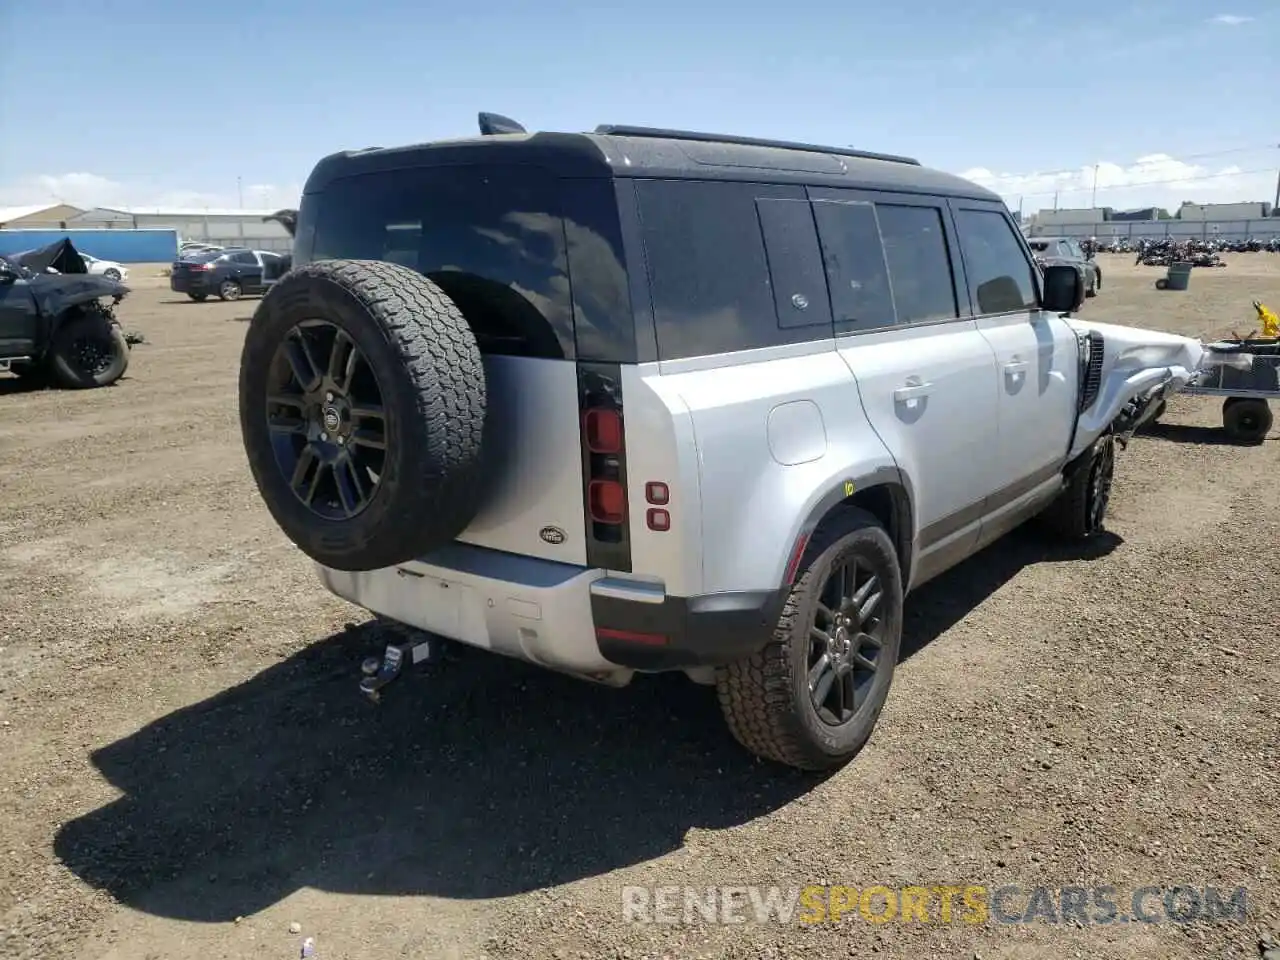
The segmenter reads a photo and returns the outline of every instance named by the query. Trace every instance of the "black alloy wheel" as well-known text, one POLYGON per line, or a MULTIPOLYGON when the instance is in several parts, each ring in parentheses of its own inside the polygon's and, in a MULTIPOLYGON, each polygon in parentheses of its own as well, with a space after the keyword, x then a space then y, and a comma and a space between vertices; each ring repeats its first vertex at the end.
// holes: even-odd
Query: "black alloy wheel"
POLYGON ((1115 442, 1109 438, 1101 446, 1090 467, 1087 524, 1090 532, 1098 532, 1102 530, 1108 507, 1113 485, 1115 469, 1115 442))
POLYGON ((334 323, 318 320, 299 323, 291 329, 275 352, 268 380, 267 417, 276 463, 295 497, 316 516, 328 520, 344 520, 359 515, 375 497, 387 458, 388 426, 381 385, 359 347, 347 332, 334 323))
POLYGON ((811 705, 822 722, 832 727, 849 723, 866 703, 879 666, 884 642, 885 621, 879 614, 884 591, 876 574, 855 555, 850 555, 831 570, 819 594, 810 631, 808 663, 808 685, 811 705))

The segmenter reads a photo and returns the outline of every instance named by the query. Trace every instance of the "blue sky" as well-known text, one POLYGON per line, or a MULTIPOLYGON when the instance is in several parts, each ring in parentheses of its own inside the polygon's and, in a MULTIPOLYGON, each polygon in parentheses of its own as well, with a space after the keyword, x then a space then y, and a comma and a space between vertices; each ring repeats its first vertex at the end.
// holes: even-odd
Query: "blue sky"
POLYGON ((70 202, 235 204, 258 206, 289 202, 317 158, 332 150, 471 134, 481 108, 509 114, 533 129, 587 129, 604 122, 647 124, 852 145, 918 156, 929 165, 978 176, 1029 207, 1051 206, 1055 187, 1064 206, 1088 206, 1094 163, 1104 163, 1097 202, 1118 205, 1186 199, 1271 199, 1280 158, 1280 127, 1274 107, 1280 16, 1275 0, 1168 0, 1162 3, 1036 4, 998 0, 783 4, 652 1, 618 5, 501 0, 467 3, 397 0, 248 3, 130 0, 90 8, 65 0, 45 0, 20 16, 13 3, 0 8, 0 79, 8 93, 0 106, 0 203, 43 202, 55 195, 70 202), (1163 156, 1134 169, 1136 159, 1163 156))

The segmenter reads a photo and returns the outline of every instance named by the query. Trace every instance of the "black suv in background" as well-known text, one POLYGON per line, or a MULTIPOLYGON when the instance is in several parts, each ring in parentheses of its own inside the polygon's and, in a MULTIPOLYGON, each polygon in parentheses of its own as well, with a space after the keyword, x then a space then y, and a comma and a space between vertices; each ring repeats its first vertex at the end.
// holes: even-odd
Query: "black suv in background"
POLYGON ((170 286, 173 291, 186 294, 197 303, 214 294, 223 300, 236 300, 245 294, 262 294, 289 270, 292 260, 291 256, 245 248, 230 248, 222 250, 200 252, 184 256, 172 264, 170 286))
POLYGON ((1065 265, 1074 266, 1079 270, 1084 281, 1086 296, 1096 296, 1102 285, 1102 274, 1091 250, 1086 250, 1079 240, 1069 237, 1033 237, 1026 240, 1038 264, 1043 268, 1056 265, 1065 265))

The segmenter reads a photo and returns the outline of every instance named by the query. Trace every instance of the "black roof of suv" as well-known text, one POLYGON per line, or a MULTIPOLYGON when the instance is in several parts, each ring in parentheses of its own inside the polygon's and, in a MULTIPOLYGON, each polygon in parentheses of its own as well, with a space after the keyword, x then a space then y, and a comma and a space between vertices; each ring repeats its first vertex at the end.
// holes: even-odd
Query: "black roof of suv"
POLYGON ((846 148, 665 129, 602 124, 592 133, 505 132, 391 148, 373 148, 335 153, 319 161, 309 177, 303 193, 320 191, 331 179, 426 164, 506 163, 533 163, 559 177, 582 178, 597 177, 664 178, 773 182, 854 188, 866 188, 1001 201, 998 195, 960 177, 930 169, 911 158, 846 148))
MULTIPOLYGON (((874 197, 915 208, 915 232, 933 230, 911 271, 931 273, 940 295, 955 301, 954 281, 942 237, 951 229, 945 207, 956 201, 1008 212, 1000 196, 962 178, 925 167, 910 158, 843 148, 655 128, 603 126, 590 133, 528 133, 512 121, 482 114, 478 136, 392 148, 371 148, 335 153, 320 160, 308 178, 295 223, 294 266, 332 259, 389 261, 409 267, 437 283, 467 317, 484 353, 611 363, 666 361, 804 342, 834 328, 811 207, 786 203, 810 195, 857 202, 874 197), (798 271, 824 295, 800 316, 795 305, 774 302, 778 271, 798 271)), ((863 225, 875 236, 845 238, 880 251, 879 226, 863 225)))

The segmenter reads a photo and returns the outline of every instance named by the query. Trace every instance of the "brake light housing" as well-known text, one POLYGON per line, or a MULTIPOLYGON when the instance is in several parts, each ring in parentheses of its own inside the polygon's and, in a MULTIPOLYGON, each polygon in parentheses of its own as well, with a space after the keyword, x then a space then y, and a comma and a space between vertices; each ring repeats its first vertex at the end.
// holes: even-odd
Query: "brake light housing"
POLYGON ((578 361, 578 395, 583 476, 583 500, 586 525, 586 557, 589 566, 622 572, 631 572, 631 553, 626 466, 625 419, 620 365, 615 364, 578 361))

